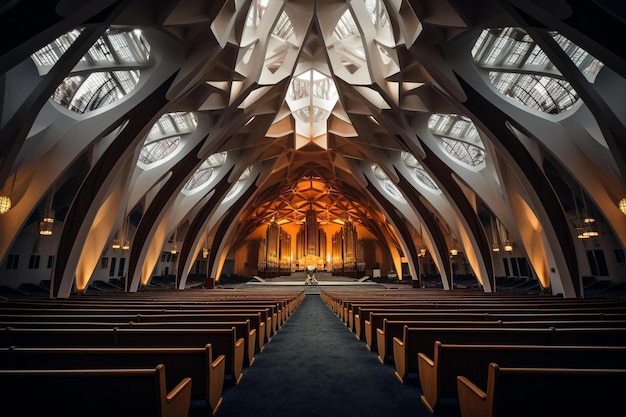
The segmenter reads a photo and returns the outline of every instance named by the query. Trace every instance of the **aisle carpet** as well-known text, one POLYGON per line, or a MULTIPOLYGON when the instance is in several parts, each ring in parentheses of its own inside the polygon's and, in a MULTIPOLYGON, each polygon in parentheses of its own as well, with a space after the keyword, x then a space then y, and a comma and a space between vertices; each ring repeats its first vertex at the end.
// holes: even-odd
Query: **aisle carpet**
POLYGON ((433 417, 420 402, 420 388, 414 384, 401 385, 394 376, 394 366, 380 364, 375 353, 367 350, 364 342, 356 340, 354 335, 325 304, 319 295, 307 293, 303 302, 261 352, 257 354, 253 365, 245 369, 241 385, 225 388, 223 402, 215 417, 285 417, 289 416, 306 417, 357 417, 391 416, 398 417, 433 417))

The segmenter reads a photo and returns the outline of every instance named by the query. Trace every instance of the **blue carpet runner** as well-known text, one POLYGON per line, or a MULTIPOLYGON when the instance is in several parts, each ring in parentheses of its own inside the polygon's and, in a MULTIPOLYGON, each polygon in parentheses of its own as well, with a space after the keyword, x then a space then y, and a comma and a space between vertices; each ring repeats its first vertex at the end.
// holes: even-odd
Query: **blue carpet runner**
POLYGON ((393 365, 380 365, 375 353, 367 350, 364 342, 358 340, 321 299, 319 295, 307 293, 303 302, 261 352, 257 354, 253 365, 245 369, 240 385, 226 388, 223 394, 224 400, 215 417, 255 416, 260 417, 352 417, 392 416, 397 417, 433 417, 420 402, 421 391, 417 385, 401 385, 395 377, 393 365))

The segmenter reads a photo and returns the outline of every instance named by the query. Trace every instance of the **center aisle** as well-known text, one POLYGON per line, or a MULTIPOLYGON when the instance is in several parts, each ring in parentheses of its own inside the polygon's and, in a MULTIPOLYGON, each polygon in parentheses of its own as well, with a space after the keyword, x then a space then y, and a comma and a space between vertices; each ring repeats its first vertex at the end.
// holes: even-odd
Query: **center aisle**
POLYGON ((318 294, 307 294, 305 299, 289 319, 265 346, 263 352, 257 354, 253 365, 245 369, 243 378, 239 386, 227 388, 223 394, 224 400, 215 417, 255 416, 260 417, 325 417, 342 416, 376 417, 383 416, 406 417, 433 417, 420 402, 420 388, 414 385, 402 385, 395 379, 393 366, 383 366, 378 362, 376 354, 367 350, 364 343, 357 340, 354 335, 325 304, 318 294))

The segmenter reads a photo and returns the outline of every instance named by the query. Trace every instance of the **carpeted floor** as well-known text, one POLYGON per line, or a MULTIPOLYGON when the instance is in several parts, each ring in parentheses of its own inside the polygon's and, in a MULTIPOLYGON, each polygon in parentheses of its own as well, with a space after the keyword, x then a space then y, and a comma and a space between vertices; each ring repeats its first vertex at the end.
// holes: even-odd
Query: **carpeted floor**
POLYGON ((401 385, 395 378, 393 366, 379 364, 375 353, 367 350, 364 343, 358 340, 316 294, 307 293, 305 300, 256 358, 253 366, 246 368, 240 385, 226 388, 222 405, 215 417, 285 417, 289 416, 310 417, 356 416, 363 417, 385 416, 404 417, 433 417, 420 402, 420 388, 414 384, 401 385))

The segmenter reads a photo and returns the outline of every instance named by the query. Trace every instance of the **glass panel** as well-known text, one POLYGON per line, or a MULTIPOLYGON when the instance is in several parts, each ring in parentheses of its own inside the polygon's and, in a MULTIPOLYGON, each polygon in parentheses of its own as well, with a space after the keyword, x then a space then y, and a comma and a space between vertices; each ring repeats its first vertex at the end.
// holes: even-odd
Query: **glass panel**
POLYGON ((34 53, 31 57, 38 66, 53 66, 58 60, 67 50, 79 36, 82 30, 83 29, 76 29, 62 35, 54 41, 34 53))
POLYGON ((436 184, 430 176, 425 170, 422 165, 415 156, 407 152, 402 152, 402 158, 407 166, 413 168, 413 172, 417 180, 425 186, 434 190, 440 190, 436 184))
MULTIPOLYGON (((508 28, 488 29, 483 31, 474 45, 472 53, 475 63, 481 67, 487 67, 491 70, 490 78, 495 87, 504 94, 517 100, 527 106, 547 113, 556 114, 570 109, 579 98, 571 85, 560 77, 554 75, 554 66, 542 50, 529 35, 519 28, 506 27, 508 28), (507 68, 515 68, 516 72, 507 72, 507 68)), ((553 31, 552 36, 557 43, 568 55, 576 66, 592 81, 604 65, 565 37, 553 31)))
MULTIPOLYGON (((150 47, 141 34, 139 29, 128 30, 130 29, 109 28, 105 34, 97 40, 81 60, 83 62, 90 62, 91 64, 104 63, 109 63, 128 64, 139 63, 144 64, 148 62, 149 58, 150 47)), ((78 37, 83 28, 73 30, 61 36, 30 56, 36 64, 41 67, 54 65, 58 60, 68 49, 78 37)))
POLYGON ((335 29, 333 33, 336 39, 341 40, 345 39, 352 36, 360 36, 359 32, 353 17, 350 10, 346 10, 346 11, 339 20, 335 29))
POLYGON ((78 113, 85 113, 102 107, 112 103, 130 92, 134 88, 138 81, 138 71, 117 71, 115 72, 96 72, 92 73, 86 78, 79 76, 72 76, 65 79, 57 88, 53 94, 52 99, 59 104, 69 109, 78 113))
POLYGON ((280 16, 273 30, 272 34, 277 37, 286 40, 292 35, 294 30, 292 24, 285 11, 283 11, 280 16))
POLYGON ((531 74, 501 73, 497 72, 490 72, 489 76, 495 88, 504 94, 518 101, 527 106, 547 113, 556 114, 568 110, 574 105, 578 98, 576 93, 567 81, 547 76, 542 76, 531 74))
POLYGON ((476 166, 484 162, 485 157, 484 146, 480 138, 477 130, 471 119, 465 117, 460 115, 451 115, 433 114, 429 119, 428 125, 432 133, 442 137, 443 147, 449 154, 460 161, 472 166, 476 166))
POLYGON ((150 164, 165 158, 174 152, 180 141, 180 137, 176 136, 155 141, 144 145, 141 150, 138 160, 143 163, 150 164))
POLYGON ((211 155, 210 157, 205 160, 202 164, 190 178, 187 182, 183 188, 188 191, 192 190, 198 187, 207 182, 210 178, 213 172, 214 168, 222 165, 225 160, 227 153, 222 151, 221 153, 211 155))
POLYGON ((484 162, 485 156, 484 151, 477 147, 467 143, 446 138, 443 138, 444 149, 452 156, 460 161, 472 166, 476 166, 484 162))

